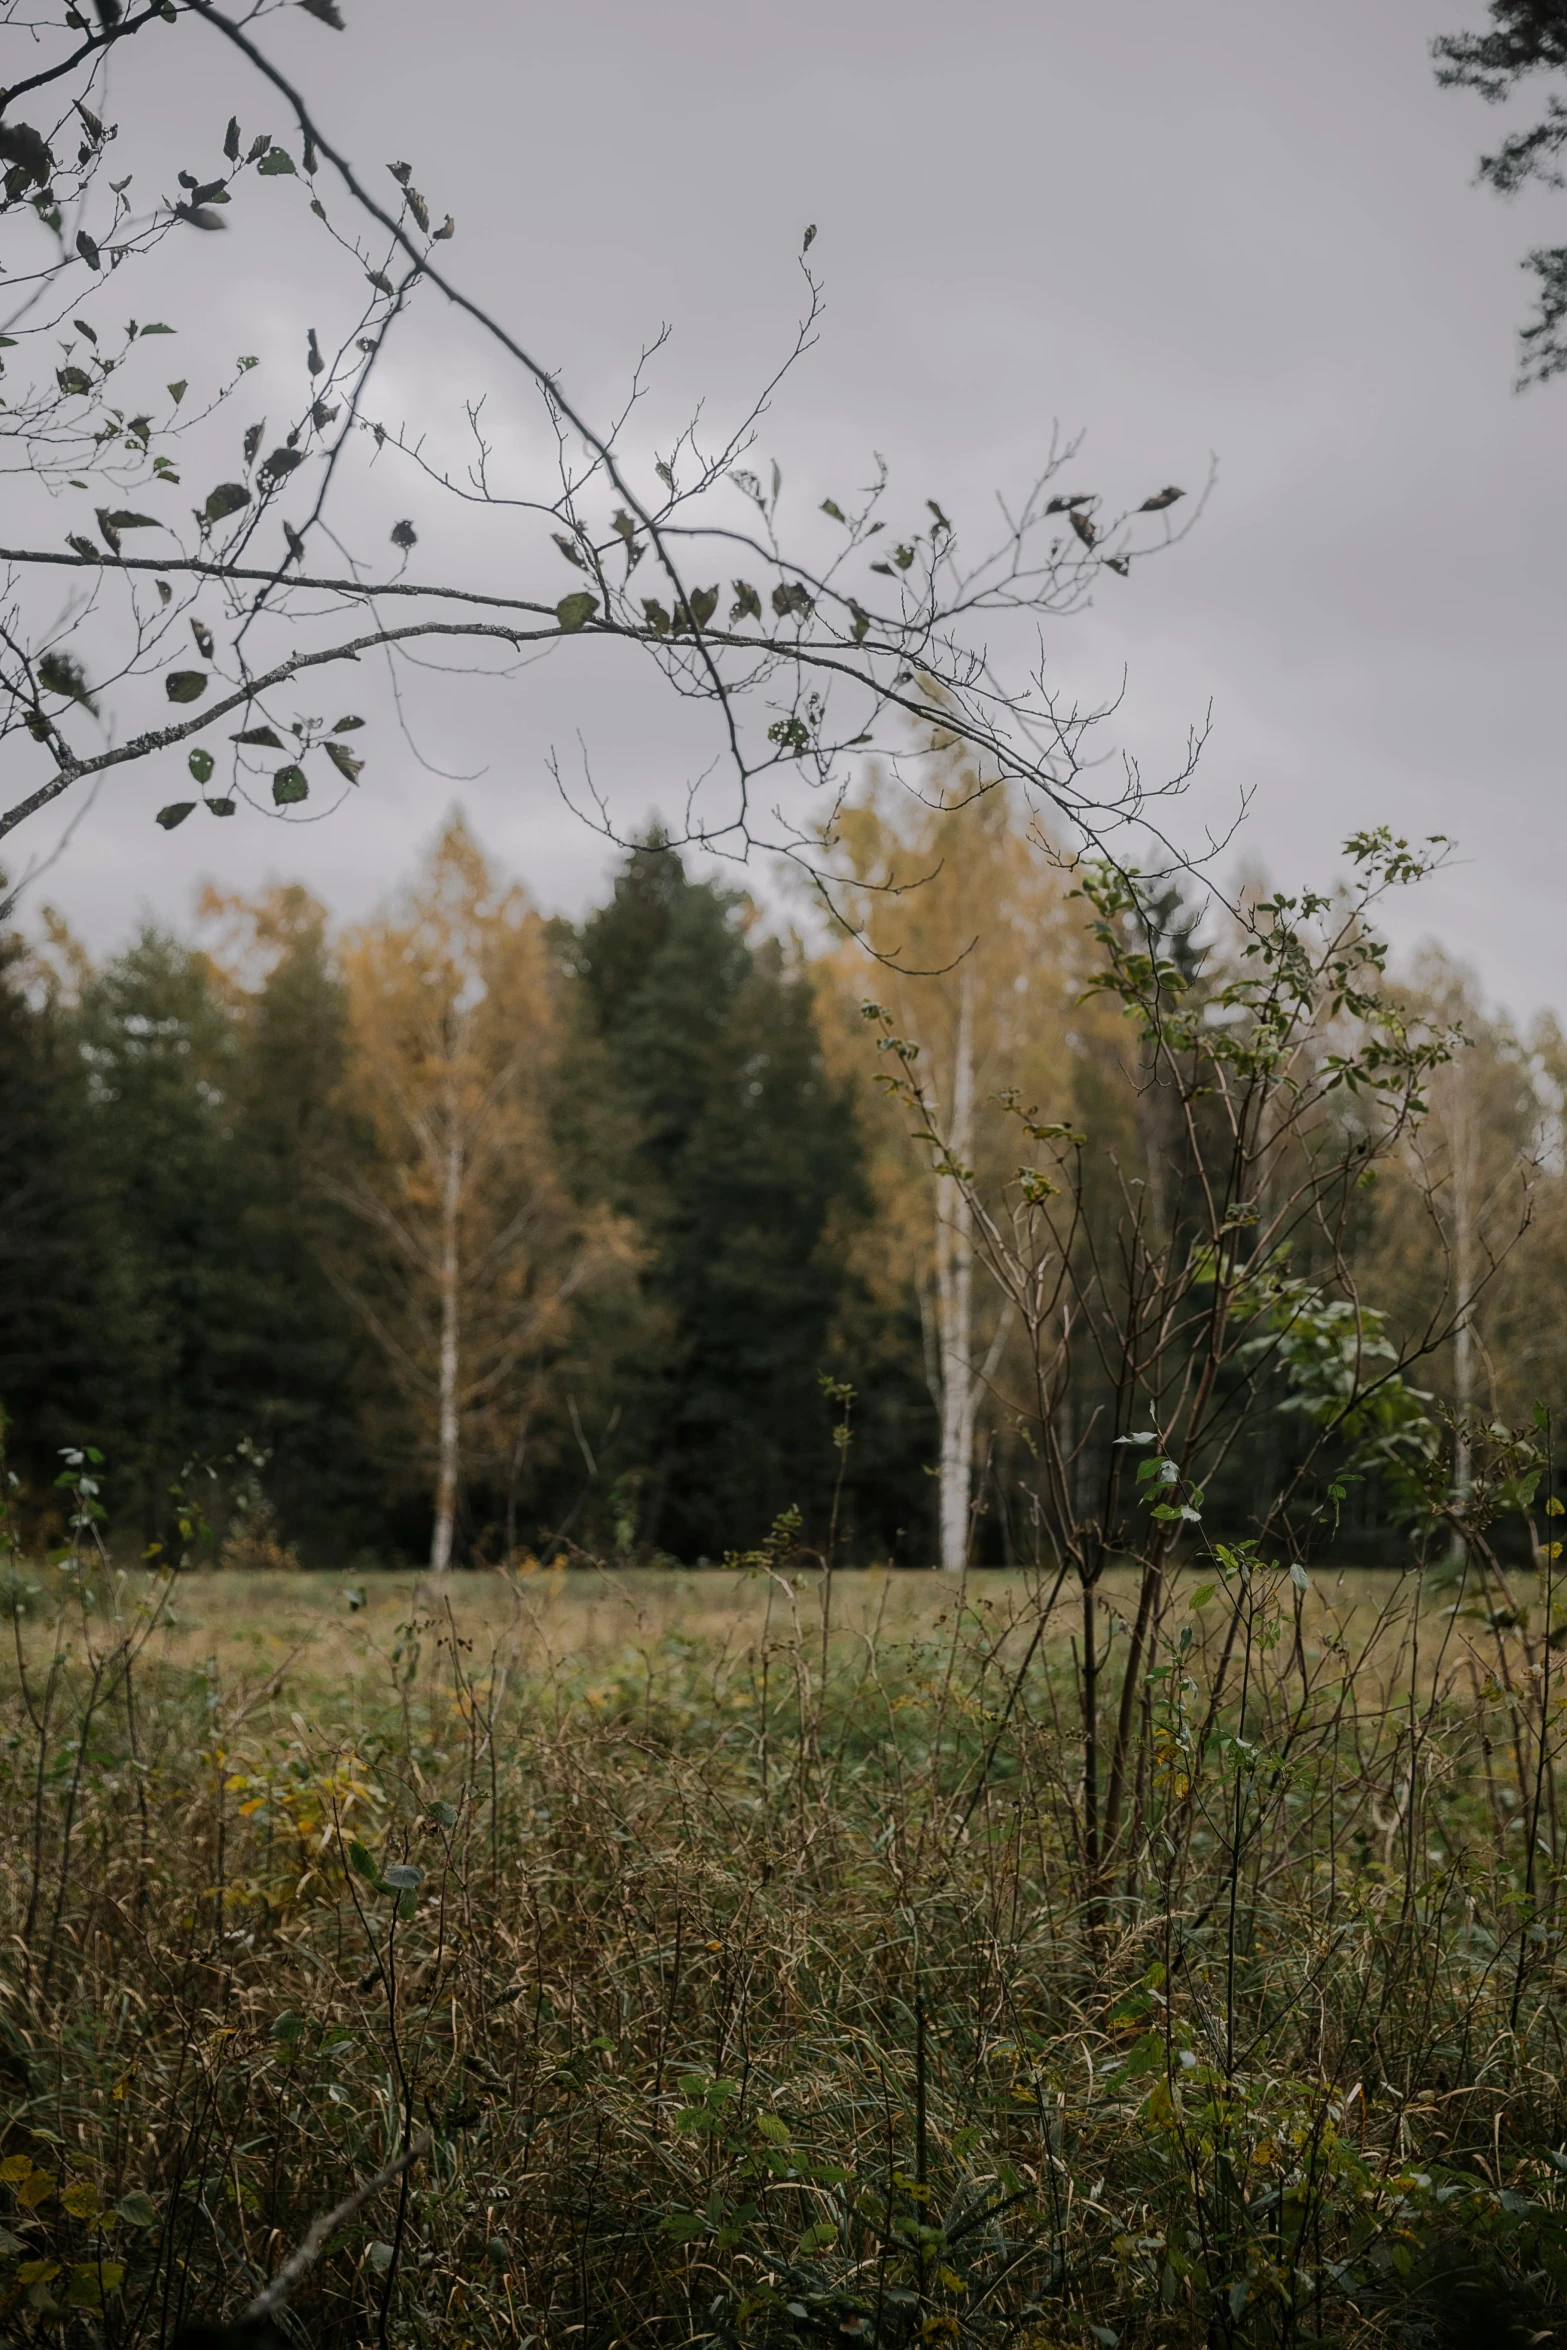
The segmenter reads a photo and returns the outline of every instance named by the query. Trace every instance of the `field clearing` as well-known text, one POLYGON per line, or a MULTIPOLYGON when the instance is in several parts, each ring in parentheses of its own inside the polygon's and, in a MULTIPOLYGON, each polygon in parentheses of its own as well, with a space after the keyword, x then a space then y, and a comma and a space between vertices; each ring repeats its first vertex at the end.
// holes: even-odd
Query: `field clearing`
MULTIPOLYGON (((555 1569, 516 1573, 278 1573, 196 1572, 168 1582, 133 1572, 117 1580, 118 1621, 142 1627, 144 1664, 224 1690, 253 1723, 302 1709, 322 1725, 393 1692, 412 1636, 456 1638, 474 1675, 518 1677, 554 1704, 601 1700, 600 1682, 639 1683, 649 1700, 671 1680, 698 1674, 714 1694, 794 1657, 820 1672, 824 1599, 828 1606, 827 1677, 967 1673, 982 1653, 985 1676, 1016 1676, 1035 1637, 1041 1588, 1033 1577, 989 1570, 960 1580, 922 1571, 838 1570, 827 1587, 820 1572, 757 1573, 555 1569)), ((1423 1704, 1490 1683, 1506 1657, 1480 1608, 1455 1609, 1451 1583, 1347 1567, 1316 1572, 1298 1607, 1299 1652, 1318 1681, 1349 1675, 1360 1711, 1408 1702, 1412 1674, 1423 1704)), ((1224 1645, 1229 1618, 1221 1596, 1194 1613, 1189 1601, 1216 1586, 1211 1570, 1186 1568, 1172 1576, 1171 1625, 1191 1624, 1194 1664, 1210 1666, 1224 1645)), ((103 1623, 39 1612, 17 1624, 23 1651, 37 1663, 59 1636, 72 1663, 103 1638, 103 1623)), ((1080 1599, 1070 1583, 1058 1595, 1038 1652, 1066 1671, 1081 1628, 1080 1599)), ((1134 1578, 1112 1569, 1101 1584, 1101 1619, 1115 1634, 1135 1609, 1134 1578)))
MULTIPOLYGON (((0 1680, 0 2194, 0 2316, 30 2349, 162 2350, 180 2319, 234 2314, 351 2181, 416 2147, 415 2165, 333 2237, 300 2297, 294 2342, 336 2350, 616 2350, 629 2341, 730 2350, 1308 2350, 1324 2344, 1460 2350, 1466 2294, 1516 2311, 1537 2343, 1567 2299, 1567 1975, 1559 1913, 1563 1714, 1552 1650, 1524 1590, 1455 1597, 1380 1574, 1179 1578, 1150 1671, 1126 1693, 1110 1637, 1085 1697, 1075 1609, 1044 1630, 1026 1577, 838 1574, 824 1641, 822 1576, 545 1573, 517 1577, 190 1574, 172 1589, 91 1569, 53 1579, 41 1568, 0 1680)), ((1113 1577, 1096 1620, 1112 1630, 1133 1594, 1113 1577)))
MULTIPOLYGON (((170 1665, 235 1678, 284 1676, 293 1690, 339 1690, 382 1673, 402 1625, 446 1615, 481 1657, 495 1651, 532 1674, 598 1666, 638 1656, 656 1671, 669 1661, 671 1640, 723 1668, 728 1660, 788 1644, 794 1632, 819 1644, 826 1579, 815 1569, 772 1577, 757 1572, 556 1569, 515 1572, 461 1571, 436 1579, 421 1571, 275 1573, 210 1570, 163 1580, 131 1570, 118 1585, 118 1609, 128 1621, 165 1594, 147 1654, 170 1665)), ((950 1641, 960 1605, 971 1632, 983 1628, 1001 1660, 1026 1646, 1036 1620, 1040 1586, 1033 1576, 989 1569, 960 1580, 929 1571, 838 1570, 831 1579, 829 1640, 835 1664, 850 1662, 867 1646, 925 1649, 950 1641)), ((1329 1638, 1391 1670, 1417 1602, 1428 1653, 1450 1665, 1475 1650, 1473 1628, 1451 1629, 1452 1591, 1445 1586, 1419 1594, 1415 1579, 1380 1569, 1332 1568, 1315 1571, 1301 1609, 1302 1636, 1313 1648, 1329 1638)), ((1053 1611, 1047 1645, 1066 1646, 1078 1628, 1078 1601, 1069 1585, 1053 1611)), ((1101 1592, 1110 1607, 1129 1610, 1136 1590, 1130 1574, 1111 1569, 1101 1592)), ((19 1634, 30 1654, 52 1636, 44 1609, 20 1620, 19 1634)), ((1214 1576, 1193 1566, 1172 1577, 1176 1610, 1214 1576)))

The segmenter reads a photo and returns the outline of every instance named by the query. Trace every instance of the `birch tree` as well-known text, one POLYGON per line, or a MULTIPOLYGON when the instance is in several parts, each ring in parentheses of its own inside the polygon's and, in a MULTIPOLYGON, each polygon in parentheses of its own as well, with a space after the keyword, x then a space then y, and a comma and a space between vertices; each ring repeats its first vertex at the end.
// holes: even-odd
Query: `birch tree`
POLYGON ((1008 1337, 1009 1321, 996 1300, 977 1301, 973 1195, 952 1170, 969 1169, 987 1192, 1005 1180, 1008 1127, 993 1098, 1004 1082, 1031 1085, 1058 1108, 1069 1102, 1072 1082, 1065 1019, 1076 922, 1068 904, 1069 881, 1013 794, 983 791, 980 778, 948 737, 923 783, 917 823, 885 788, 843 815, 839 840, 857 884, 847 903, 855 929, 832 959, 833 983, 852 997, 872 997, 889 1013, 892 1029, 916 1057, 929 1100, 941 1111, 941 1142, 894 1105, 875 1170, 884 1221, 900 1228, 913 1259, 924 1334, 927 1380, 938 1417, 938 1557, 943 1571, 961 1572, 971 1549, 977 1428, 1008 1337))
POLYGON ((430 1570, 443 1574, 453 1562, 465 1465, 510 1458, 535 1385, 568 1327, 573 1299, 631 1260, 629 1228, 574 1202, 556 1164, 548 1114, 559 1038, 544 925, 522 888, 499 884, 460 815, 448 821, 421 876, 389 913, 350 936, 343 957, 349 1004, 348 1103, 368 1146, 329 1178, 365 1233, 365 1254, 337 1274, 386 1356, 412 1410, 433 1475, 430 1570))
MULTIPOLYGON (((1435 1376, 1452 1419, 1451 1503, 1460 1520, 1472 1494, 1477 1435, 1498 1415, 1521 1417, 1556 1384, 1559 1357, 1554 1331, 1537 1307, 1543 1286, 1560 1278, 1562 1153, 1550 1055, 1481 1003, 1471 974, 1437 947, 1427 947, 1414 962, 1407 995, 1415 1018, 1456 1037, 1452 1057, 1431 1073, 1428 1116, 1410 1140, 1406 1167, 1390 1172, 1364 1251, 1370 1277, 1396 1301, 1401 1325, 1410 1335, 1445 1320, 1451 1339, 1436 1356, 1435 1376)), ((1465 1546, 1455 1535, 1455 1559, 1465 1546)))

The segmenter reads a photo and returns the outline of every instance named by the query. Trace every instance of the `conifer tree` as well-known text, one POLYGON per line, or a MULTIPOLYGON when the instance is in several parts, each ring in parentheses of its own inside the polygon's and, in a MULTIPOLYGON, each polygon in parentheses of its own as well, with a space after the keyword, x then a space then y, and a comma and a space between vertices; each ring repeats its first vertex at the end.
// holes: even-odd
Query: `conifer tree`
POLYGON ((656 835, 630 855, 608 904, 584 924, 575 949, 581 985, 605 1051, 610 1080, 632 1110, 636 1132, 621 1196, 635 1199, 651 1252, 643 1287, 663 1336, 656 1353, 623 1366, 628 1428, 620 1483, 622 1524, 640 1541, 686 1557, 717 1556, 760 1539, 773 1517, 794 1502, 819 1510, 834 1462, 818 1376, 828 1364, 844 1285, 844 1232, 867 1208, 850 1092, 827 1072, 807 973, 798 952, 770 939, 751 946, 743 901, 689 875, 656 835))
POLYGON ((105 1200, 112 1264, 104 1317, 112 1404, 103 1439, 111 1460, 110 1502, 150 1533, 161 1530, 169 1486, 191 1459, 217 1459, 246 1434, 254 1400, 247 1368, 241 1247, 242 1171, 232 1143, 237 1040, 231 1009, 206 957, 162 930, 147 927, 124 954, 87 982, 76 1022, 89 1082, 88 1159, 105 1200))
POLYGON ((31 999, 23 942, 0 936, 0 1410, 6 1415, 8 1464, 25 1478, 36 1500, 59 1469, 59 1448, 102 1439, 115 1365, 105 1345, 114 1292, 104 1192, 86 1149, 86 1076, 65 1007, 48 991, 31 999))
POLYGON ((206 896, 202 915, 225 926, 218 959, 229 981, 237 1029, 230 1132, 235 1156, 241 1293, 236 1345, 242 1382, 250 1400, 246 1429, 268 1454, 266 1487, 289 1539, 302 1542, 307 1556, 350 1555, 378 1533, 383 1493, 363 1428, 365 1407, 385 1390, 384 1367, 328 1273, 342 1247, 342 1210, 328 1197, 323 1175, 355 1147, 343 1100, 347 1044, 347 994, 329 941, 325 910, 301 887, 289 885, 252 900, 206 896))

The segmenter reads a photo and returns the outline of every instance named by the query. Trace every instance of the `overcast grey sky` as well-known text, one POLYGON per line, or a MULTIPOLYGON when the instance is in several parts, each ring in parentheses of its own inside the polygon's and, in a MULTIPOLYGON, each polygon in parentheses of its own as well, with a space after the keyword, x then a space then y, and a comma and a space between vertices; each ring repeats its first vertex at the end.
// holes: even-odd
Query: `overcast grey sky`
MULTIPOLYGON (((1472 185, 1475 157, 1498 123, 1477 101, 1434 88, 1429 38, 1481 15, 1475 0, 967 0, 961 9, 927 0, 607 0, 548 10, 505 0, 342 0, 350 31, 332 36, 297 9, 274 21, 278 53, 305 74, 350 153, 374 167, 406 154, 435 209, 459 219, 450 264, 603 414, 640 342, 668 320, 660 398, 729 403, 764 373, 793 320, 800 229, 815 220, 829 305, 820 344, 788 384, 762 434, 803 503, 867 478, 878 449, 907 493, 976 520, 994 489, 1021 485, 1056 422, 1086 432, 1085 485, 1118 494, 1201 480, 1215 451, 1220 484, 1197 534, 1052 634, 1055 674, 1090 694, 1129 680, 1118 738, 1158 772, 1211 702, 1215 721, 1190 820, 1223 822, 1242 789, 1254 793, 1245 854, 1283 880, 1326 878, 1344 832, 1371 822, 1457 835, 1461 856, 1399 928, 1436 934, 1518 1012, 1567 1001, 1555 897, 1567 856, 1561 706, 1567 585, 1567 386, 1513 396, 1514 332, 1529 299, 1518 256, 1567 225, 1540 196, 1508 208, 1472 185)), ((427 695, 410 714, 443 782, 382 733, 358 801, 291 838, 257 820, 155 829, 168 778, 115 778, 40 887, 101 951, 144 911, 182 918, 200 880, 236 887, 297 875, 345 915, 364 910, 399 877, 452 798, 547 907, 578 910, 600 885, 610 853, 558 803, 545 758, 583 738, 625 821, 676 802, 698 748, 686 716, 633 667, 579 661, 569 650, 513 681, 427 695)), ((212 298, 250 348, 299 322, 301 287, 237 237, 212 298)), ((462 342, 427 303, 388 388, 413 413, 461 406, 462 342)), ((149 84, 174 136, 216 137, 238 83, 227 67, 195 84, 149 84)), ((439 523, 444 564, 462 561, 461 515, 439 523)))

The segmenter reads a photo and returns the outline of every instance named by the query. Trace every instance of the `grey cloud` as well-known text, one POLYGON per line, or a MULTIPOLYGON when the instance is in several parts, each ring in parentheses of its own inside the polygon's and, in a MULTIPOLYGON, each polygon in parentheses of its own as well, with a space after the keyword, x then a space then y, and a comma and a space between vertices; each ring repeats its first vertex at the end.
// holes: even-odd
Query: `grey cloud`
MULTIPOLYGON (((602 411, 644 337, 673 322, 653 397, 671 417, 698 392, 724 407, 753 387, 788 336, 801 228, 814 219, 830 297, 824 336, 763 427, 802 499, 862 479, 881 448, 911 501, 929 492, 978 525, 995 487, 1019 485, 1057 420, 1087 427, 1086 486, 1130 494, 1201 476, 1216 449, 1221 485, 1197 535, 1051 637, 1056 673, 1102 687, 1130 674, 1120 736, 1157 770, 1212 700, 1216 729, 1186 821, 1221 821, 1242 788, 1255 792, 1247 853, 1279 873, 1331 873, 1340 835, 1366 821, 1459 835, 1464 857, 1406 928, 1439 927, 1519 1009, 1564 994, 1552 919, 1563 840, 1561 669, 1567 387, 1512 397, 1513 333, 1528 293, 1515 261, 1553 216, 1543 197, 1505 208, 1470 184, 1492 117, 1431 83, 1428 39, 1466 16, 1462 2, 1221 0, 1046 1, 800 0, 786 12, 748 0, 600 0, 593 8, 522 11, 502 0, 344 0, 350 32, 331 36, 297 10, 269 21, 357 157, 410 156, 432 204, 460 221, 452 259, 602 411)), ((91 935, 122 933, 137 899, 179 913, 199 875, 235 884, 287 869, 351 913, 388 887, 452 794, 546 904, 577 906, 600 884, 607 851, 560 807, 544 761, 552 742, 573 762, 579 732, 625 823, 678 798, 712 742, 637 669, 571 657, 458 697, 416 680, 409 717, 442 769, 483 774, 459 786, 423 773, 381 708, 376 760, 354 805, 291 839, 248 822, 158 834, 154 779, 117 784, 80 829, 47 889, 91 935)), ((309 259, 251 252, 267 282, 221 289, 227 316, 301 333, 310 309, 309 259)), ((466 344, 427 306, 395 380, 413 402, 461 403, 466 344)), ((227 110, 229 79, 155 90, 171 144, 227 110)), ((462 559, 461 525, 445 519, 442 559, 462 559)))

